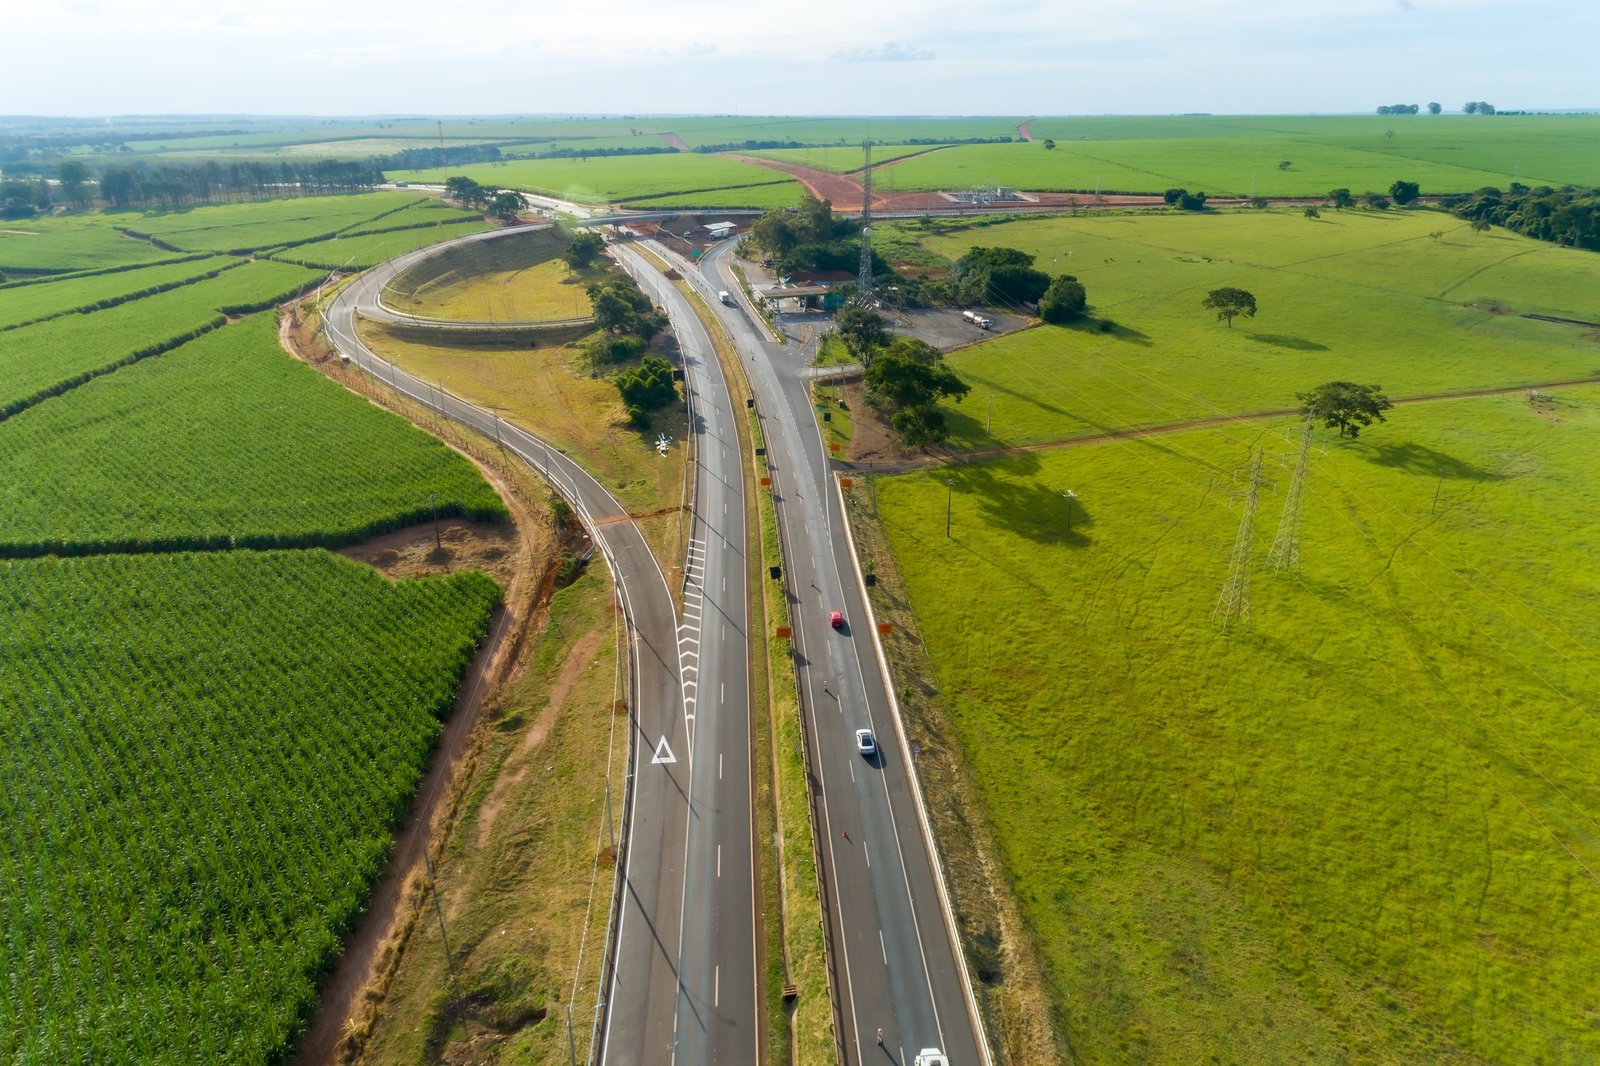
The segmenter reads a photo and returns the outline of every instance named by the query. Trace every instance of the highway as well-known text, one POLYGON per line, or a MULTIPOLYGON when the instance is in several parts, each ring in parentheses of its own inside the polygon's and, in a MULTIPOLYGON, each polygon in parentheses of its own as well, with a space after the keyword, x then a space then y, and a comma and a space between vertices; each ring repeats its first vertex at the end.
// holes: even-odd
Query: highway
POLYGON ((834 980, 845 1063, 877 1061, 876 1033, 881 1028, 894 1063, 908 1064, 919 1049, 938 1045, 957 1066, 990 1061, 910 777, 910 759, 895 720, 823 445, 802 374, 799 346, 769 343, 741 297, 734 308, 717 304, 717 291, 740 292, 726 264, 734 241, 709 251, 696 270, 679 257, 674 263, 710 301, 740 353, 762 415, 785 562, 784 582, 794 621, 797 670, 814 777, 822 794, 820 840, 834 980), (864 759, 853 749, 854 730, 872 728, 881 748, 876 758, 864 759), (847 623, 841 632, 830 628, 828 615, 841 610, 847 623))
POLYGON ((397 314, 382 306, 380 294, 395 274, 448 247, 496 239, 518 231, 500 230, 468 236, 402 256, 353 279, 330 303, 323 316, 328 336, 342 356, 408 397, 477 430, 527 461, 570 502, 599 546, 616 582, 629 636, 632 747, 624 841, 601 1054, 608 1063, 753 1063, 762 1059, 751 771, 745 507, 735 415, 708 335, 682 295, 637 255, 618 249, 618 259, 669 315, 683 360, 692 440, 695 494, 682 587, 683 613, 677 616, 665 575, 622 505, 581 466, 535 435, 399 369, 370 350, 356 334, 356 316, 460 329, 460 325, 397 314))

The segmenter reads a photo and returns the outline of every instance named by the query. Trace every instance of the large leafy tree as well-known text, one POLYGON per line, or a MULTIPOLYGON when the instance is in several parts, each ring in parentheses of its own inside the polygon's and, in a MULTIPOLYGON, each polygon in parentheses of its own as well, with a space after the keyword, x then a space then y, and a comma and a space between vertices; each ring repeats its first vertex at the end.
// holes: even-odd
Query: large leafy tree
POLYGON ((447 178, 445 182, 446 195, 463 205, 482 208, 489 201, 489 192, 473 179, 460 175, 447 178))
POLYGON ((1211 291, 1203 301, 1203 307, 1215 311, 1218 319, 1226 321, 1230 329, 1233 318, 1242 315, 1253 318, 1257 310, 1256 298, 1248 291, 1233 287, 1225 287, 1211 291))
POLYGON ((1378 385, 1363 385, 1342 381, 1335 381, 1321 385, 1309 392, 1296 394, 1302 402, 1301 412, 1309 418, 1323 420, 1328 429, 1338 427, 1340 436, 1358 437, 1361 427, 1368 426, 1374 421, 1386 421, 1382 412, 1393 407, 1378 385))
POLYGON ((1087 309, 1086 292, 1083 286, 1074 275, 1061 275, 1055 278, 1039 300, 1040 317, 1045 321, 1054 324, 1061 324, 1082 317, 1087 309))
POLYGON ((582 269, 590 265, 603 250, 604 243, 600 235, 588 230, 583 230, 574 234, 566 249, 562 252, 562 257, 573 269, 582 269))
POLYGON ((870 398, 889 409, 891 425, 899 432, 901 443, 922 447, 944 440, 948 435, 943 414, 937 406, 941 398, 954 397, 959 401, 971 388, 937 358, 925 362, 924 353, 896 342, 881 352, 866 370, 864 379, 870 398))
POLYGON ((1390 187, 1389 192, 1395 203, 1403 206, 1414 202, 1420 194, 1420 188, 1419 183, 1401 180, 1397 180, 1390 187))
POLYGON ((510 222, 516 219, 526 204, 520 195, 511 191, 500 191, 489 200, 486 206, 486 212, 489 217, 502 221, 510 222))
POLYGON ((87 192, 90 172, 87 166, 79 160, 65 160, 58 165, 58 178, 62 195, 76 206, 86 206, 91 198, 87 192))
POLYGON ((868 308, 853 304, 840 309, 835 320, 835 328, 852 358, 864 364, 870 364, 873 360, 876 349, 885 344, 889 336, 884 318, 868 308))

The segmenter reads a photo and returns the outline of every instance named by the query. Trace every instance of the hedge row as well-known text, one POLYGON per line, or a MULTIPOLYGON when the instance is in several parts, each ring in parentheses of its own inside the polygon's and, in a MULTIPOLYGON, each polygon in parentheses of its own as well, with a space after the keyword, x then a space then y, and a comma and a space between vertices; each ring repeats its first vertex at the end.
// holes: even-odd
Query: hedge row
POLYGON ((306 282, 272 296, 262 298, 249 303, 219 306, 218 310, 228 316, 239 316, 253 313, 275 307, 287 301, 296 299, 312 291, 328 279, 324 276, 306 282))
POLYGON ((0 289, 11 289, 33 285, 85 278, 159 266, 169 265, 212 257, 218 253, 212 252, 184 253, 171 258, 123 264, 81 271, 60 271, 8 281, 0 284, 0 289))

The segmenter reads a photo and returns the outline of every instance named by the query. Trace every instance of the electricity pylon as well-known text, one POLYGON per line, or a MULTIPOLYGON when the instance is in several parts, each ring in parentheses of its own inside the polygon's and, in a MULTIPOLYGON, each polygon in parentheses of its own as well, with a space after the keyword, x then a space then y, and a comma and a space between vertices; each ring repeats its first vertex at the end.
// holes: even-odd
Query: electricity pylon
POLYGON ((1262 453, 1258 450, 1252 459, 1244 506, 1230 562, 1230 573, 1220 592, 1212 617, 1225 632, 1232 620, 1248 621, 1250 614, 1250 574, 1254 543, 1254 526, 1256 509, 1261 485, 1262 453))
POLYGON ((1301 444, 1285 498, 1285 504, 1277 531, 1268 556, 1268 563, 1275 575, 1287 571, 1297 571, 1299 566, 1305 480, 1314 433, 1314 423, 1308 419, 1305 424, 1301 444))

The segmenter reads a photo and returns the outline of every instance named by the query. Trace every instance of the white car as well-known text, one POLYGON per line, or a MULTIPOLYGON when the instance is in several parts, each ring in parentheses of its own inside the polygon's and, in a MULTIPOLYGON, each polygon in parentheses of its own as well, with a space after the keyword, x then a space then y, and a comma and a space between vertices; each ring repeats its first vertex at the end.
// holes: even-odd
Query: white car
POLYGON ((914 1066, 949 1066, 947 1057, 937 1048, 924 1048, 914 1057, 914 1066))
POLYGON ((857 729, 855 733, 856 747, 859 754, 870 759, 875 753, 877 748, 874 736, 870 729, 857 729))

